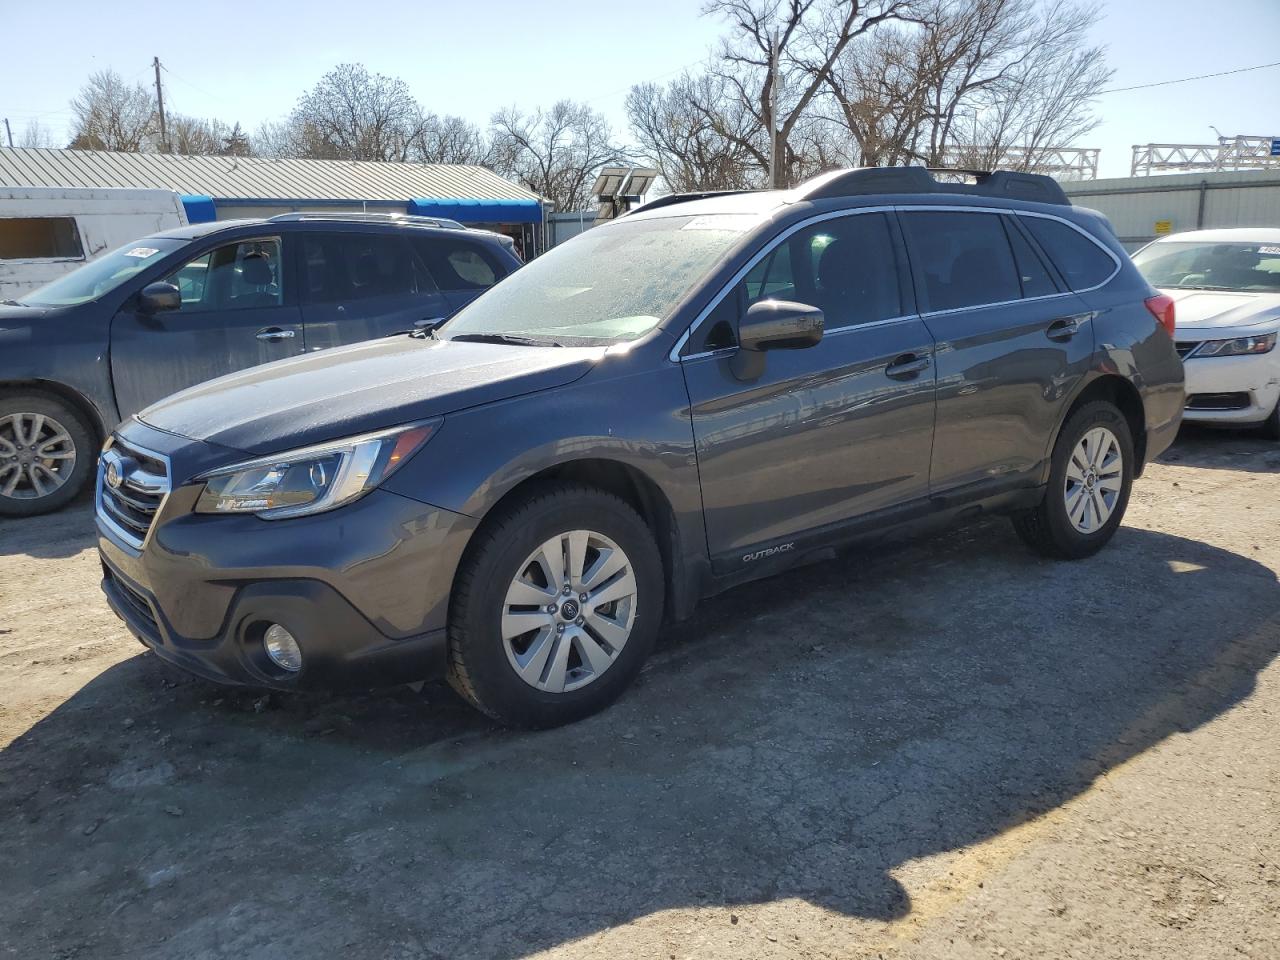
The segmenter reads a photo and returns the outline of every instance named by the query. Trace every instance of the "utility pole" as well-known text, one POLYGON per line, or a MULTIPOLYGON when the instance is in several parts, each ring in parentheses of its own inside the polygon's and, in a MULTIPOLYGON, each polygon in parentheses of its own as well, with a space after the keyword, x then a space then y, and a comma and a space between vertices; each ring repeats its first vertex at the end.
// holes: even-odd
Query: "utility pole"
POLYGON ((778 111, 780 78, 779 63, 779 40, 775 30, 771 40, 770 75, 769 134, 770 138, 769 167, 770 188, 775 189, 781 188, 778 135, 778 111))
POLYGON ((160 62, 157 55, 153 60, 155 75, 155 83, 158 109, 160 132, 160 146, 161 152, 169 153, 166 125, 166 121, 163 100, 160 70, 160 62))
POLYGON ((9 149, 13 149, 13 140, 10 125, 7 116, 4 121, 8 144, 9 149))

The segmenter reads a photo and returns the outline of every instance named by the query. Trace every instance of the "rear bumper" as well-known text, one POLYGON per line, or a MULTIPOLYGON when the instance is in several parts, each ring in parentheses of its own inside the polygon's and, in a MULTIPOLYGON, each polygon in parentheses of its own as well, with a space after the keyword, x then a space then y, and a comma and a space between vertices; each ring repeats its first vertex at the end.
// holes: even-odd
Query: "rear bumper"
POLYGON ((1269 353, 1256 356, 1215 358, 1190 358, 1184 362, 1186 381, 1187 406, 1183 415, 1188 422, 1247 426, 1264 422, 1276 408, 1280 398, 1280 348, 1269 353))

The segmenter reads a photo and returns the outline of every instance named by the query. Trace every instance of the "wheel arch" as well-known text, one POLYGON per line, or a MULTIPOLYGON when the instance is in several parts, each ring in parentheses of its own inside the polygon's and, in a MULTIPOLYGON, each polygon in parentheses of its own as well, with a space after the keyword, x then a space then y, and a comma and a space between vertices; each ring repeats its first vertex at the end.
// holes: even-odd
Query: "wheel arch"
MULTIPOLYGON (((1145 407, 1138 389, 1131 380, 1117 373, 1103 373, 1086 382, 1066 408, 1056 427, 1049 450, 1053 450, 1063 427, 1077 410, 1090 402, 1101 401, 1110 402, 1120 410, 1129 426, 1137 462, 1134 478, 1141 476, 1146 464, 1147 437, 1145 407)), ((1049 466, 1046 459, 1046 472, 1049 466)))
POLYGON ((0 397, 6 394, 29 393, 33 392, 46 394, 69 404, 84 416, 99 445, 104 442, 109 431, 105 418, 102 413, 90 399, 73 388, 54 380, 32 379, 0 380, 0 397))

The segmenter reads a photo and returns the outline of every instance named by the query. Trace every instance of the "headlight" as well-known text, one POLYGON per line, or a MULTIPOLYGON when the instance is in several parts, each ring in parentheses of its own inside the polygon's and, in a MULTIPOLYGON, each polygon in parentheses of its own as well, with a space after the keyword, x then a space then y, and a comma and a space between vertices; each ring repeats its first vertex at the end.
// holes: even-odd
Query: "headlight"
POLYGON ((1212 340, 1203 342, 1190 356, 1194 357, 1222 357, 1264 354, 1269 352, 1275 347, 1278 334, 1274 332, 1267 335, 1244 337, 1227 340, 1212 340))
POLYGON ((428 440, 440 421, 417 423, 230 465, 197 477, 206 484, 195 505, 196 513, 254 513, 264 519, 280 519, 324 512, 357 499, 386 479, 428 440))

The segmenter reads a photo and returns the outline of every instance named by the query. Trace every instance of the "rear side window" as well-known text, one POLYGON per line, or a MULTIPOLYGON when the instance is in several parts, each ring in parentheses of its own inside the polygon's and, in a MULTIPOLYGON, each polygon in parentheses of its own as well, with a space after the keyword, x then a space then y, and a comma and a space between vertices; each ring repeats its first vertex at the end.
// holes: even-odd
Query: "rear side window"
POLYGON ((417 253, 443 290, 464 291, 484 290, 505 276, 506 272, 493 254, 482 245, 459 239, 434 237, 415 237, 412 242, 417 253))
POLYGON ((1000 216, 996 214, 937 211, 907 211, 900 216, 912 253, 913 267, 923 287, 927 311, 949 310, 1019 300, 1023 295, 1019 272, 1000 216))
POLYGON ((1051 295, 1060 292, 1040 256, 1022 234, 1013 220, 1006 219, 1005 223, 1009 239, 1014 255, 1024 299, 1051 295))
POLYGON ((436 291, 435 284, 403 237, 390 234, 344 234, 307 236, 303 242, 303 275, 306 295, 309 303, 346 302, 389 296, 405 296, 436 291))
POLYGON ((1022 216, 1019 219, 1049 256, 1072 290, 1082 290, 1095 287, 1109 279, 1117 269, 1114 260, 1094 242, 1075 229, 1059 221, 1040 217, 1022 216))
POLYGON ((7 260, 30 259, 80 259, 84 256, 81 240, 75 219, 71 217, 43 217, 39 218, 0 218, 0 259, 7 260))

